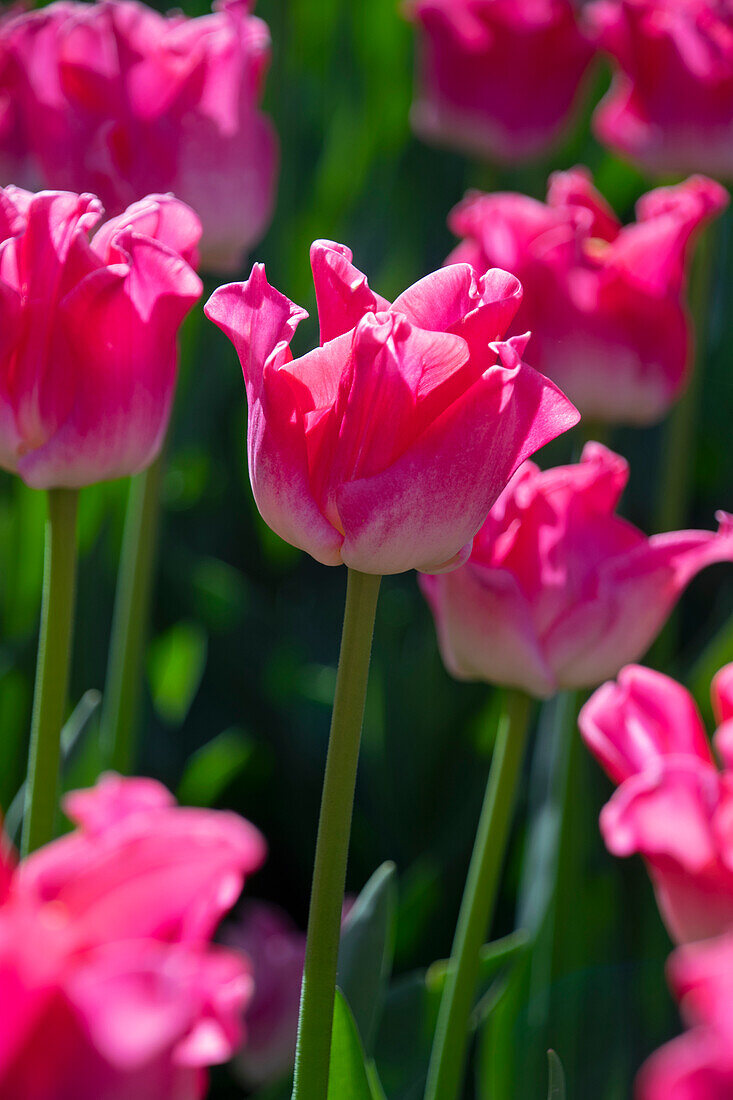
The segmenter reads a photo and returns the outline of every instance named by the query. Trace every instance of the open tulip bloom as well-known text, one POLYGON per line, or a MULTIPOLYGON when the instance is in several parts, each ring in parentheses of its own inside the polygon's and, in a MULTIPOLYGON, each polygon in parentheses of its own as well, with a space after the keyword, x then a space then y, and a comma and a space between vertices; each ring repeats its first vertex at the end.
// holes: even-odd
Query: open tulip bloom
POLYGON ((713 698, 720 725, 714 744, 723 769, 716 764, 703 725, 692 698, 682 686, 661 673, 633 665, 621 670, 617 681, 602 685, 583 708, 578 721, 584 740, 613 781, 620 785, 601 813, 601 828, 608 848, 614 855, 627 856, 637 852, 644 857, 653 881, 660 911, 671 936, 680 943, 722 934, 733 925, 733 664, 720 672, 713 683, 713 698))
POLYGON ((419 27, 419 54, 416 99, 412 109, 413 124, 422 137, 493 160, 512 162, 541 155, 566 130, 579 99, 593 51, 578 25, 574 0, 407 0, 405 11, 419 27))
POLYGON ((701 569, 714 562, 733 561, 733 517, 720 513, 720 531, 679 531, 648 537, 614 512, 629 477, 626 460, 597 443, 587 443, 578 464, 541 471, 531 462, 519 470, 495 505, 474 541, 468 562, 449 575, 421 577, 421 586, 434 614, 441 650, 447 668, 457 677, 519 688, 538 698, 550 697, 560 690, 593 687, 645 653, 667 619, 682 590, 701 569))
POLYGON ((596 0, 584 7, 583 21, 590 39, 613 59, 614 75, 610 90, 595 112, 594 129, 599 139, 653 173, 679 173, 702 171, 719 178, 733 179, 733 10, 727 0, 596 0))
POLYGON ((263 266, 256 264, 248 281, 218 288, 204 311, 232 340, 242 363, 249 407, 248 444, 250 474, 257 507, 270 528, 326 565, 342 564, 364 573, 391 574, 415 568, 431 571, 455 568, 469 551, 471 539, 514 470, 530 454, 577 422, 578 413, 559 390, 521 360, 528 337, 503 338, 519 307, 522 290, 516 278, 496 269, 476 276, 467 264, 457 264, 428 275, 390 303, 372 291, 345 246, 317 240, 310 251, 320 324, 321 346, 294 361, 288 345, 305 312, 268 284, 263 266))
POLYGON ((697 176, 675 186, 655 189, 638 200, 636 221, 624 227, 593 185, 588 170, 579 167, 550 176, 546 204, 519 193, 470 194, 450 213, 449 226, 462 240, 446 262, 468 261, 479 274, 494 265, 513 271, 522 282, 525 296, 510 333, 532 330, 532 363, 561 387, 589 420, 643 425, 661 419, 685 387, 692 358, 693 331, 686 300, 686 286, 693 244, 703 228, 729 204, 727 191, 713 180, 697 176))
POLYGON ((92 789, 74 792, 66 798, 66 810, 77 829, 17 864, 4 839, 0 853, 0 1093, 11 1100, 122 1100, 200 1100, 206 1093, 206 1067, 228 1059, 242 1040, 242 1013, 252 994, 251 967, 243 954, 210 943, 220 919, 237 899, 245 878, 258 869, 265 857, 265 843, 256 829, 236 814, 178 807, 167 790, 151 779, 123 779, 110 773, 92 789))
POLYGON ((98 228, 104 210, 94 195, 65 192, 30 193, 11 187, 0 192, 0 466, 16 472, 33 488, 74 488, 134 473, 148 466, 159 452, 167 428, 177 372, 176 336, 183 318, 200 296, 202 284, 192 268, 200 235, 199 220, 190 208, 169 196, 151 195, 98 228))
POLYGON ((269 61, 270 39, 266 25, 251 14, 251 0, 224 0, 213 12, 191 20, 180 13, 162 14, 135 0, 104 0, 96 4, 59 0, 42 9, 7 17, 0 24, 0 108, 5 97, 10 102, 5 117, 0 111, 0 164, 22 164, 23 153, 31 182, 40 179, 49 187, 97 193, 110 214, 117 214, 148 193, 172 191, 196 210, 203 225, 202 262, 207 269, 229 271, 237 268, 245 251, 262 235, 271 214, 277 166, 277 143, 273 128, 258 106, 269 61))

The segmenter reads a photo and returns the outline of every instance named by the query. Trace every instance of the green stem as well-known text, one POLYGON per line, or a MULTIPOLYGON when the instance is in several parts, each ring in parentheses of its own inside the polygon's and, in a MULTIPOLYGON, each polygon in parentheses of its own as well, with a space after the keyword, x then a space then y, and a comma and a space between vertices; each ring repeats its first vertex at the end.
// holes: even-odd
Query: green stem
POLYGON ((685 526, 688 513, 690 492, 695 469, 697 426, 704 368, 707 348, 707 329, 714 263, 713 233, 708 230, 700 237, 691 282, 691 308, 696 348, 695 363, 686 389, 671 411, 665 430, 662 467, 655 529, 660 532, 678 529, 685 526))
POLYGON ((60 740, 67 701, 74 609, 77 554, 76 527, 78 491, 70 489, 50 489, 48 493, 48 506, 42 606, 30 743, 24 819, 21 850, 25 856, 53 838, 59 780, 60 740))
POLYGON ((495 905, 501 869, 505 852, 527 736, 531 700, 521 692, 508 690, 500 722, 487 785, 454 939, 450 970, 441 1001, 426 1085, 425 1100, 457 1100, 464 1075, 468 1043, 469 1021, 476 991, 480 948, 485 940, 495 905))
POLYGON ((158 533, 159 502, 164 460, 162 454, 144 472, 131 479, 125 522, 116 593, 101 722, 102 751, 106 765, 126 775, 134 765, 136 724, 141 686, 143 658, 148 626, 151 587, 158 533))
POLYGON ((300 1007, 293 1093, 293 1100, 327 1100, 330 1050, 342 906, 359 749, 377 600, 381 577, 349 570, 342 638, 318 829, 300 1007))

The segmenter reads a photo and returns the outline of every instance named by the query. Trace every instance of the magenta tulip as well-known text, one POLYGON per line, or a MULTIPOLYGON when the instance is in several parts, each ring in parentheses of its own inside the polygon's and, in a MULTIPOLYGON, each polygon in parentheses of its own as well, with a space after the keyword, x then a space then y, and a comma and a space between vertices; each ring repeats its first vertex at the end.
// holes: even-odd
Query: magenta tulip
POLYGON ((726 0, 597 0, 583 10, 589 36, 614 60, 614 76, 611 88, 594 115, 594 128, 600 140, 655 173, 705 172, 720 178, 733 178, 733 10, 726 0))
POLYGON ((177 807, 168 792, 154 781, 107 775, 93 789, 69 795, 65 810, 78 827, 74 832, 50 844, 14 867, 5 845, 0 878, 0 1094, 25 1100, 180 1100, 200 1100, 206 1092, 206 1067, 227 1059, 241 1040, 241 1014, 253 988, 250 969, 245 957, 209 942, 222 916, 236 900, 245 878, 261 865, 266 847, 255 827, 234 814, 177 807))
POLYGON ((133 0, 108 0, 91 4, 60 0, 45 8, 6 20, 0 35, 12 67, 12 92, 21 133, 47 186, 77 191, 94 190, 110 213, 117 213, 149 193, 171 191, 197 211, 203 225, 202 260, 207 269, 236 270, 248 248, 262 235, 271 215, 277 164, 277 143, 271 124, 258 108, 269 57, 269 33, 265 24, 250 14, 251 0, 225 0, 210 14, 190 20, 179 13, 164 15, 133 0))
POLYGON ((200 233, 199 220, 187 206, 168 196, 150 196, 100 228, 90 241, 90 232, 102 215, 102 205, 93 195, 51 191, 33 194, 11 187, 0 192, 0 463, 36 488, 75 487, 140 471, 157 456, 167 429, 177 370, 176 336, 184 316, 201 295, 201 282, 191 267, 200 233))
POLYGON ((447 262, 467 261, 480 273, 496 265, 515 272, 526 291, 512 331, 532 330, 532 363, 565 391, 584 416, 599 421, 644 424, 660 419, 683 389, 692 357, 692 331, 686 303, 685 287, 692 245, 701 228, 725 208, 729 199, 724 187, 702 177, 693 177, 680 185, 654 190, 638 201, 636 223, 623 227, 594 187, 587 169, 578 168, 551 176, 546 205, 519 193, 470 194, 450 214, 450 228, 465 240, 453 251, 447 262))
MULTIPOLYGON (((646 861, 654 886, 661 914, 673 938, 681 943, 716 935, 733 926, 733 771, 716 767, 698 711, 684 688, 660 673, 633 666, 622 670, 616 683, 604 684, 582 709, 578 722, 585 742, 614 781, 621 784, 601 813, 601 828, 609 850, 619 857, 640 853, 646 861)), ((724 672, 729 680, 733 665, 724 672)))
POLYGON ((252 1087, 274 1082, 286 1076, 292 1069, 294 1063, 299 1002, 305 952, 306 936, 285 912, 276 906, 262 901, 248 901, 239 919, 230 923, 224 931, 224 943, 244 952, 251 961, 254 986, 253 994, 245 1013, 246 1042, 236 1056, 235 1067, 245 1083, 252 1087))
POLYGON ((733 518, 721 514, 721 531, 682 531, 648 537, 614 512, 629 475, 625 460, 597 443, 588 443, 578 464, 542 471, 529 462, 514 477, 489 514, 464 565, 448 575, 421 577, 421 586, 434 614, 442 656, 449 671, 460 679, 479 680, 519 688, 537 697, 548 697, 560 690, 594 686, 643 654, 662 627, 684 587, 705 565, 733 558, 733 518))
POLYGON ((668 968, 670 983, 680 1003, 681 1013, 690 1030, 660 1049, 647 1061, 638 1078, 637 1093, 639 1100, 725 1100, 733 1094, 733 934, 729 933, 720 938, 679 948, 672 956, 668 968))
POLYGON ((573 0, 408 0, 405 11, 420 28, 417 92, 412 117, 416 130, 426 138, 492 159, 514 161, 542 154, 569 126, 593 51, 578 27, 573 0))
POLYGON ((553 385, 521 361, 527 338, 501 339, 522 297, 519 282, 505 272, 491 271, 478 280, 466 264, 436 271, 405 291, 392 305, 372 292, 344 246, 318 241, 311 250, 322 346, 294 361, 288 345, 305 312, 268 284, 263 266, 256 264, 248 281, 218 288, 204 310, 234 343, 242 365, 249 404, 249 465, 255 500, 265 521, 285 540, 305 550, 325 565, 345 564, 364 573, 392 574, 413 568, 440 570, 454 567, 469 550, 470 541, 507 479, 526 456, 577 422, 577 411, 553 385))

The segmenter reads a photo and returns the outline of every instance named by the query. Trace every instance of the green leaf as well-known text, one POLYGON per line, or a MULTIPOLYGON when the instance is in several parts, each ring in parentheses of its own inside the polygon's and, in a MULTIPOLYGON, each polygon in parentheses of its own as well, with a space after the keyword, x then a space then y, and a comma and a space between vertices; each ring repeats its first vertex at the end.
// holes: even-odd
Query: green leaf
POLYGON ((328 1100, 374 1100, 366 1068, 364 1052, 353 1015, 341 990, 337 988, 334 1009, 329 1077, 328 1100))
POLYGON ((392 966, 396 904, 396 869, 393 863, 385 862, 373 874, 361 892, 344 923, 339 953, 338 984, 343 991, 353 1012, 358 1029, 367 1051, 371 1051, 388 981, 392 966))
POLYGON ((254 739, 240 728, 231 728, 224 731, 203 746, 190 757, 180 782, 177 793, 178 801, 185 805, 212 806, 231 781, 245 769, 252 758, 255 748, 254 739))
POLYGON ((547 1053, 548 1059, 548 1100, 565 1100, 566 1092, 564 1072, 560 1059, 554 1050, 550 1049, 547 1053))
POLYGON ((205 668, 208 641, 206 633, 198 624, 190 622, 180 622, 152 642, 148 651, 147 669, 154 705, 161 718, 171 725, 180 725, 184 720, 196 695, 205 668))

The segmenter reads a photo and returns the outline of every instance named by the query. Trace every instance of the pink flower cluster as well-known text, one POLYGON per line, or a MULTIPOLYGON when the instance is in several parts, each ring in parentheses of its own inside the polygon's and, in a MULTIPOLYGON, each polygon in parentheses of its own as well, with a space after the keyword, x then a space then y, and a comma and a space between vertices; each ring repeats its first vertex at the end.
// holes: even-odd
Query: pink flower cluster
POLYGON ((221 918, 237 899, 245 877, 258 869, 265 856, 265 842, 254 827, 235 814, 177 807, 168 791, 155 781, 107 775, 94 788, 68 795, 64 808, 78 828, 17 864, 4 842, 0 868, 0 1093, 9 1100, 113 1100, 134 1095, 137 1100, 199 1100, 206 1092, 206 1067, 228 1059, 241 1041, 241 1016, 253 989, 250 968, 245 956, 209 942, 221 918))
POLYGON ((665 675, 634 665, 623 668, 616 681, 601 686, 581 711, 579 723, 584 740, 614 782, 620 785, 601 813, 601 827, 608 849, 616 855, 642 854, 650 872, 661 913, 673 938, 685 945, 674 953, 669 966, 672 986, 681 1004, 682 1015, 691 1030, 653 1055, 641 1072, 637 1090, 642 1100, 719 1100, 733 1092, 733 781, 733 663, 717 673, 712 686, 713 706, 719 723, 713 746, 723 769, 718 767, 694 701, 683 687, 665 675))
POLYGON ((468 262, 479 274, 494 265, 512 271, 521 281, 525 293, 512 331, 532 330, 531 362, 569 395, 584 416, 601 421, 646 424, 662 418, 685 385, 692 349, 692 333, 685 300, 685 286, 692 244, 702 228, 728 205, 728 192, 718 184, 699 175, 673 187, 660 188, 645 195, 637 205, 637 222, 623 227, 592 183, 588 170, 579 167, 550 177, 546 204, 517 193, 470 194, 453 210, 448 223, 455 234, 463 238, 447 262, 468 262))
POLYGON ((733 561, 733 517, 720 513, 720 531, 682 531, 648 537, 614 513, 629 475, 626 461, 598 443, 588 443, 578 464, 541 471, 531 462, 525 463, 502 493, 473 542, 469 558, 461 568, 441 576, 421 576, 420 584, 433 612, 444 662, 454 676, 520 688, 537 697, 548 697, 563 689, 593 686, 618 672, 622 665, 643 655, 665 622, 681 591, 700 570, 715 561, 733 561))
POLYGON ((592 57, 597 50, 612 59, 614 75, 611 89, 594 114, 594 128, 600 140, 656 173, 706 172, 721 179, 733 177, 733 11, 727 0, 596 0, 585 4, 571 0, 407 0, 406 13, 419 27, 417 90, 412 114, 416 130, 427 138, 496 160, 516 160, 540 155, 563 134, 577 108, 592 57))
POLYGON ((247 249, 260 237, 270 217, 277 164, 277 143, 271 124, 258 108, 269 57, 269 35, 266 25, 250 13, 251 0, 224 0, 212 14, 189 20, 180 14, 162 15, 136 0, 106 0, 91 4, 70 0, 57 0, 44 9, 5 17, 0 25, 0 163, 16 182, 98 194, 108 212, 115 215, 150 193, 171 191, 197 211, 203 225, 202 260, 206 269, 235 270, 247 249))
POLYGON ((96 229, 104 210, 95 195, 64 192, 30 193, 10 186, 0 192, 0 466, 18 473, 33 488, 73 487, 137 472, 147 466, 158 454, 167 428, 177 372, 176 336, 184 316, 200 297, 202 284, 192 268, 200 235, 200 221, 190 208, 169 196, 151 195, 96 229))

